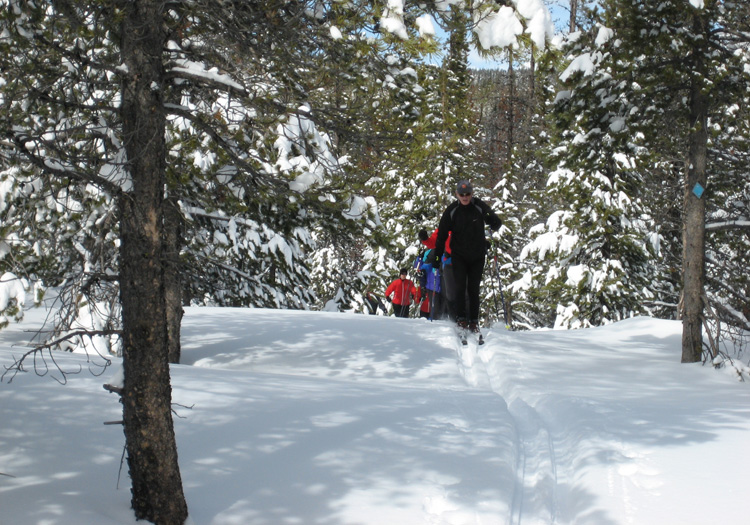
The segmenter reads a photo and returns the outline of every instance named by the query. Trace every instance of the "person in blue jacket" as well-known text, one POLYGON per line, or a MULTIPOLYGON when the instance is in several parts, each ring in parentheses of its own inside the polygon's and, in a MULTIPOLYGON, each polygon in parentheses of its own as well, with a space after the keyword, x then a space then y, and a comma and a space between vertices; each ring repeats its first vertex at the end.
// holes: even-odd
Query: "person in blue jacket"
MULTIPOLYGON (((420 317, 431 319, 442 319, 442 303, 440 294, 441 290, 441 281, 439 269, 431 264, 427 262, 434 247, 433 243, 433 248, 429 248, 415 260, 414 267, 419 277, 419 289, 420 317)), ((425 230, 419 231, 420 241, 427 246, 427 239, 425 230)))
POLYGON ((488 247, 485 235, 485 224, 494 231, 498 230, 502 223, 500 219, 488 205, 475 196, 472 184, 467 180, 461 180, 457 185, 456 191, 457 199, 446 208, 440 220, 434 254, 439 259, 445 250, 446 241, 450 232, 450 243, 455 291, 455 297, 460 298, 467 297, 466 301, 460 299, 456 300, 456 320, 459 328, 479 333, 480 287, 488 247))

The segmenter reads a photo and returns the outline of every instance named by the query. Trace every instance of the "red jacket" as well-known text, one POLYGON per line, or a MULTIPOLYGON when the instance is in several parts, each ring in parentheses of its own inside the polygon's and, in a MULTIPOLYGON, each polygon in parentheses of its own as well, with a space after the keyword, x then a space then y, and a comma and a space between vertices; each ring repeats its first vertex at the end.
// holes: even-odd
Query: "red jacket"
MULTIPOLYGON (((437 228, 432 234, 426 241, 422 241, 422 244, 428 249, 434 249, 436 245, 437 238, 438 232, 437 228)), ((445 252, 449 255, 451 254, 450 243, 450 231, 448 237, 445 244, 445 252)))
POLYGON ((392 293, 394 294, 393 303, 397 305, 409 305, 412 303, 412 299, 416 298, 417 291, 412 281, 408 279, 402 279, 399 277, 390 284, 386 290, 385 295, 388 298, 392 293))
POLYGON ((423 291, 421 287, 417 289, 417 302, 421 301, 420 306, 420 311, 424 313, 430 313, 430 307, 429 294, 425 291, 423 291), (422 294, 424 293, 424 297, 422 294))

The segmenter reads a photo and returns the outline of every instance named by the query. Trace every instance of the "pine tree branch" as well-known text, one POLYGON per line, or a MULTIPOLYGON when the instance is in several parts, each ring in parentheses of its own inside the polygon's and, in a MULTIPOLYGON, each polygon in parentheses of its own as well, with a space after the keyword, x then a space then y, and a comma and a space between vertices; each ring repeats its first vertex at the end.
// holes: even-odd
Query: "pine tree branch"
MULTIPOLYGON (((165 108, 169 113, 183 118, 193 124, 196 128, 210 137, 238 166, 246 171, 251 177, 252 182, 257 186, 261 179, 265 179, 261 173, 253 166, 244 159, 240 157, 236 147, 222 137, 213 126, 208 124, 191 112, 180 106, 166 103, 165 108)), ((272 182, 273 178, 269 180, 264 180, 264 182, 272 182)))
POLYGON ((750 230, 750 220, 736 219, 737 220, 721 221, 717 222, 707 223, 705 227, 706 231, 710 231, 714 232, 718 231, 741 230, 750 230))
POLYGON ((122 188, 118 185, 104 178, 89 174, 74 168, 67 166, 63 163, 48 156, 41 156, 34 153, 25 145, 32 139, 28 134, 7 132, 6 137, 13 145, 14 149, 42 172, 54 177, 61 179, 70 179, 93 184, 102 188, 117 198, 122 192, 122 188))

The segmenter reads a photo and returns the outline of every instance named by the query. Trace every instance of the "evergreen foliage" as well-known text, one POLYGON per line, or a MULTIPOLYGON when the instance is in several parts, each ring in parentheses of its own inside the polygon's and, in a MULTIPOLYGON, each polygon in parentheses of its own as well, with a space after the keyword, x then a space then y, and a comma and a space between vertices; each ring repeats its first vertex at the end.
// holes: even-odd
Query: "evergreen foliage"
POLYGON ((559 132, 549 158, 556 165, 547 182, 547 199, 558 206, 545 222, 531 229, 532 240, 523 250, 520 258, 535 261, 530 270, 514 286, 514 292, 528 293, 529 318, 544 319, 545 311, 533 311, 534 305, 554 303, 554 312, 547 309, 545 321, 557 327, 587 327, 615 321, 645 312, 644 302, 654 297, 647 284, 654 282, 648 244, 649 217, 639 204, 640 177, 635 168, 639 150, 631 140, 624 118, 633 106, 616 91, 619 83, 611 55, 606 49, 605 31, 594 25, 593 30, 572 43, 570 54, 585 59, 575 59, 561 77, 564 84, 555 101, 555 129, 559 132))
MULTIPOLYGON (((167 206, 175 218, 168 253, 181 300, 195 304, 363 311, 363 291, 382 292, 399 267, 410 266, 419 250, 417 231, 434 229, 458 179, 468 177, 505 222, 489 255, 483 290, 490 307, 502 282, 517 328, 593 326, 640 314, 676 318, 682 283, 683 214, 690 121, 688 102, 691 82, 698 82, 709 100, 706 274, 706 295, 716 316, 739 327, 748 325, 747 223, 750 204, 747 175, 748 19, 744 3, 707 1, 701 9, 678 1, 654 4, 635 0, 605 0, 586 10, 587 2, 576 4, 576 27, 559 53, 542 50, 529 32, 485 52, 499 58, 503 71, 471 71, 467 60, 473 32, 498 6, 477 2, 471 12, 451 4, 431 12, 447 35, 444 46, 418 29, 425 10, 416 5, 355 2, 255 4, 201 1, 169 6, 163 18, 170 38, 163 52, 166 81, 161 87, 167 113, 167 206), (712 31, 702 34, 691 23, 704 19, 712 31), (705 50, 699 70, 695 49, 705 50), (497 254, 500 278, 493 269, 497 254)), ((2 66, 2 170, 0 174, 0 272, 10 271, 43 287, 60 287, 72 303, 59 322, 62 333, 91 316, 91 308, 110 313, 106 330, 118 330, 118 217, 113 201, 128 185, 120 136, 116 8, 102 2, 60 2, 55 10, 33 4, 3 11, 2 66)), ((528 29, 529 20, 516 13, 522 31, 528 29)), ((107 352, 120 351, 116 343, 106 340, 107 352)), ((486 322, 497 321, 497 312, 488 311, 486 322)))

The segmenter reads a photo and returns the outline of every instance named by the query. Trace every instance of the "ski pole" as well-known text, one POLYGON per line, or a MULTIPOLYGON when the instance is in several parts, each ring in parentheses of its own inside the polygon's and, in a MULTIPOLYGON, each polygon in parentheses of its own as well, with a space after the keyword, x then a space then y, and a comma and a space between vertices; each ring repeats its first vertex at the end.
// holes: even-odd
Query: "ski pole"
POLYGON ((430 321, 434 320, 434 316, 435 300, 436 292, 435 287, 436 289, 435 281, 436 277, 435 276, 436 271, 433 267, 431 270, 433 273, 433 289, 431 294, 429 294, 430 302, 430 315, 429 317, 430 321))
POLYGON ((506 330, 510 330, 510 322, 507 309, 503 291, 502 283, 500 274, 498 262, 497 247, 493 238, 494 256, 494 261, 496 274, 498 283, 498 287, 500 291, 501 301, 503 309, 503 317, 505 324, 506 330))
MULTIPOLYGON (((496 318, 498 321, 501 317, 498 304, 498 298, 497 300, 498 293, 497 286, 493 286, 493 300, 495 307, 496 318)), ((491 248, 495 263, 497 263, 497 256, 496 251, 495 242, 494 238, 490 235, 490 242, 491 248)))
MULTIPOLYGON (((494 291, 493 296, 495 308, 496 318, 500 320, 500 314, 497 297, 498 293, 497 292, 497 286, 494 286, 493 289, 494 291)), ((490 237, 491 241, 491 245, 494 256, 495 263, 497 263, 497 258, 494 239, 490 237)))

